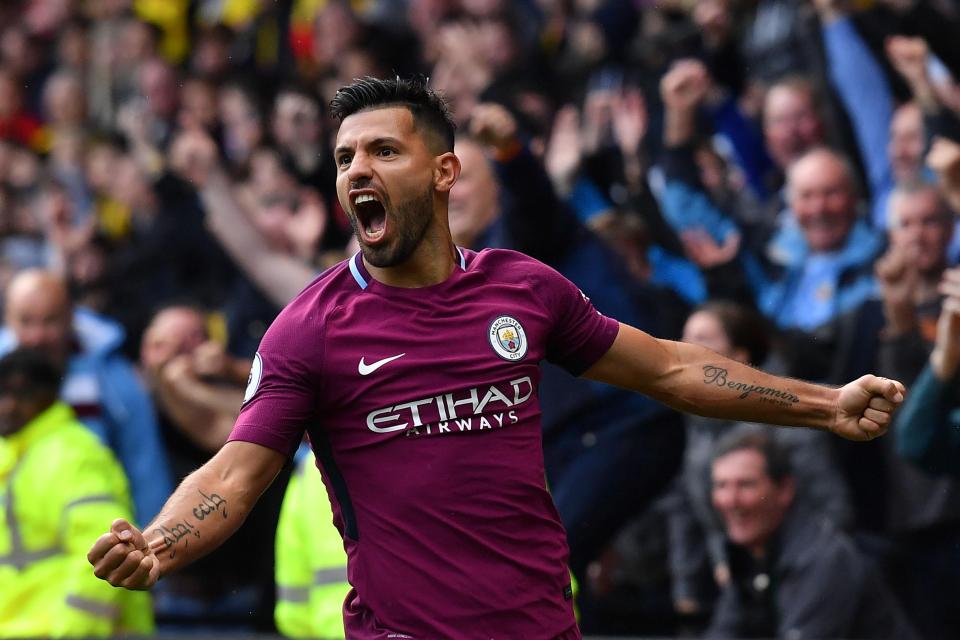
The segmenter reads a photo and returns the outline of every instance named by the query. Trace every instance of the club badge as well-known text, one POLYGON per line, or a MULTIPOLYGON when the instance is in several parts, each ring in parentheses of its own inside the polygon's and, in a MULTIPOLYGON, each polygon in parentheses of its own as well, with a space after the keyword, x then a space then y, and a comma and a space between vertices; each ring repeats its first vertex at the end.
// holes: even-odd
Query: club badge
POLYGON ((509 361, 517 361, 523 358, 527 352, 528 344, 524 330, 519 321, 510 316, 500 316, 493 321, 488 332, 490 344, 499 357, 509 361))

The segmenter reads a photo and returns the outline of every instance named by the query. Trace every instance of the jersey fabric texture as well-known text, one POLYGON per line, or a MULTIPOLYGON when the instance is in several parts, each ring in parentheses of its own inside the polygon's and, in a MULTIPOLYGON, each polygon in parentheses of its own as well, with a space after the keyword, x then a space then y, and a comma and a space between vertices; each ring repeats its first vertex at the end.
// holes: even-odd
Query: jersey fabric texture
POLYGON ((306 430, 322 470, 336 525, 344 538, 351 591, 343 607, 346 632, 349 638, 579 638, 571 600, 565 533, 545 484, 538 396, 539 362, 546 359, 577 375, 587 369, 610 348, 618 332, 619 323, 598 313, 576 286, 542 263, 513 251, 487 250, 477 253, 458 250, 458 265, 446 281, 424 288, 396 288, 373 280, 358 255, 321 275, 282 312, 263 338, 253 366, 244 405, 230 439, 253 442, 292 455, 306 430))

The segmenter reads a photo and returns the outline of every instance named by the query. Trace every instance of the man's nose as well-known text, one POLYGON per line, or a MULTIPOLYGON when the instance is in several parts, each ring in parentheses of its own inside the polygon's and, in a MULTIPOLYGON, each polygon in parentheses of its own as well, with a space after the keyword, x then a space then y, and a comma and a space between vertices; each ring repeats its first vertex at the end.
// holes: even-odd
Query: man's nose
POLYGON ((350 183, 351 188, 361 188, 370 177, 371 173, 371 166, 369 157, 365 154, 361 153, 357 153, 350 161, 350 165, 347 171, 347 177, 350 183))

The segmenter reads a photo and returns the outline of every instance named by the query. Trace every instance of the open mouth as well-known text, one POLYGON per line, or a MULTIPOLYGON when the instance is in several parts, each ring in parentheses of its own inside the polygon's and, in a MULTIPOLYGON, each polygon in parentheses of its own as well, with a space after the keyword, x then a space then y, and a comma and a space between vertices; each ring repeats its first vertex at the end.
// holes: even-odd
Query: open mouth
POLYGON ((374 243, 380 240, 386 232, 387 222, 386 210, 374 193, 366 192, 355 196, 353 203, 360 230, 366 242, 374 243))

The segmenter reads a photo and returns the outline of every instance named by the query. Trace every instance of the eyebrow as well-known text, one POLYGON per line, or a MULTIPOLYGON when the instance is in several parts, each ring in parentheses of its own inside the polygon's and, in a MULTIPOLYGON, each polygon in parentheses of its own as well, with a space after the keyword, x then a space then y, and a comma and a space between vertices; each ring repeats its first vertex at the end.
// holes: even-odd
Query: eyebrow
MULTIPOLYGON (((385 144, 399 145, 403 143, 397 138, 389 136, 380 136, 382 137, 375 138, 367 142, 365 146, 377 146, 385 144)), ((339 145, 334 150, 334 154, 336 155, 343 152, 348 152, 353 150, 353 147, 348 145, 339 145)))

